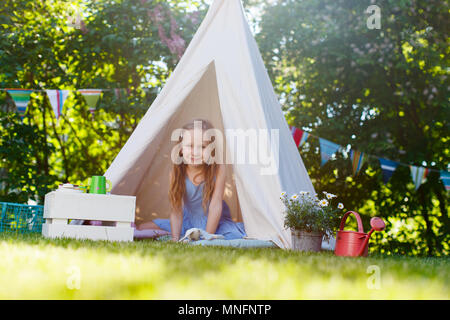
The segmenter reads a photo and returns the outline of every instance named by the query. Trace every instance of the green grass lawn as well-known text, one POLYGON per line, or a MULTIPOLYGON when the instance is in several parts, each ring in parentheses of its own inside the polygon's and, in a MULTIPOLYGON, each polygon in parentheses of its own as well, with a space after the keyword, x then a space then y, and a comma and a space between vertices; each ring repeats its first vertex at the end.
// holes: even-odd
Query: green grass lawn
POLYGON ((130 243, 116 243, 100 241, 50 240, 38 235, 15 235, 0 233, 0 299, 300 299, 449 299, 449 258, 423 258, 373 255, 366 258, 335 257, 332 252, 306 253, 277 249, 244 249, 217 247, 201 247, 150 240, 130 243), (377 275, 372 270, 379 270, 379 288, 375 287, 377 275))

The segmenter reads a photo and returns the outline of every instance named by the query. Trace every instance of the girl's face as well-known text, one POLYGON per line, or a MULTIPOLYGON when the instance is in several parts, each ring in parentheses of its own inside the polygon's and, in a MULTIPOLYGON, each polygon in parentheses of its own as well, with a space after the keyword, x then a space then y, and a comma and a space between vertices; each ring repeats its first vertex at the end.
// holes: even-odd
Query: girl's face
POLYGON ((204 140, 202 136, 204 132, 200 129, 191 129, 186 131, 183 137, 182 144, 182 151, 185 164, 194 165, 199 165, 203 164, 204 160, 206 158, 206 154, 205 150, 209 143, 208 141, 204 140))

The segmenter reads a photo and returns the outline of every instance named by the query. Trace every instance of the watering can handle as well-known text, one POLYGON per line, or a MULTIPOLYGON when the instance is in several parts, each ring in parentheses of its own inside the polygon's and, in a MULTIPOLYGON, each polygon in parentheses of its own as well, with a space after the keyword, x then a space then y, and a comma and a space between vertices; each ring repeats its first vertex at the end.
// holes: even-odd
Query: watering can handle
POLYGON ((353 211, 349 211, 345 213, 342 219, 340 224, 339 231, 341 231, 344 229, 347 218, 350 214, 353 214, 356 218, 358 226, 358 232, 364 233, 364 231, 362 221, 358 213, 353 211))

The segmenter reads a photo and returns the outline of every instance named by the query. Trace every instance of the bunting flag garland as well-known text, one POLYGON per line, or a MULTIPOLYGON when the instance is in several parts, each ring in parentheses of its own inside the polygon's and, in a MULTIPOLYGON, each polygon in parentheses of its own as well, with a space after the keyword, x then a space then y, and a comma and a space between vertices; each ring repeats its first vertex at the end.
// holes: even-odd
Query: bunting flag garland
MULTIPOLYGON (((86 102, 93 118, 96 106, 104 91, 113 91, 116 98, 120 99, 131 95, 130 88, 89 89, 59 90, 8 88, 0 88, 0 90, 8 92, 15 104, 22 121, 27 109, 32 92, 46 92, 53 110, 57 119, 61 116, 64 103, 71 91, 77 91, 82 94, 86 102)), ((443 170, 438 170, 406 164, 370 155, 351 148, 350 155, 352 163, 353 175, 357 174, 369 157, 377 158, 380 162, 384 183, 388 182, 398 165, 409 166, 412 178, 416 191, 431 171, 436 171, 440 172, 440 179, 442 180, 446 190, 450 191, 450 172, 443 170)), ((325 139, 315 136, 303 130, 297 128, 293 126, 289 126, 295 143, 297 147, 302 146, 310 136, 320 139, 321 165, 322 167, 341 146, 325 139)), ((154 92, 156 88, 139 88, 145 92, 154 92)))
MULTIPOLYGON (((381 165, 384 183, 387 183, 398 165, 410 166, 411 176, 417 190, 424 181, 429 172, 434 171, 440 171, 440 177, 447 191, 450 190, 450 172, 441 170, 436 170, 423 167, 419 167, 398 162, 370 155, 351 148, 350 152, 350 156, 352 163, 353 175, 357 174, 370 156, 378 159, 381 165)), ((319 139, 321 152, 321 165, 325 164, 331 157, 341 146, 325 139, 310 134, 293 126, 289 126, 292 135, 297 147, 302 145, 310 135, 318 139, 319 139)))
POLYGON ((365 153, 361 152, 357 150, 352 149, 351 151, 350 149, 350 157, 352 162, 353 174, 353 175, 357 174, 363 165, 366 157, 365 158, 365 153))
POLYGON ((409 165, 410 169, 411 176, 413 181, 415 185, 415 189, 416 191, 419 187, 424 181, 429 172, 430 171, 426 168, 417 166, 409 165))
MULTIPOLYGON (((112 91, 117 99, 120 99, 131 95, 131 88, 117 88, 95 89, 82 89, 66 90, 54 89, 56 90, 48 89, 32 89, 10 88, 0 88, 0 91, 5 91, 9 93, 15 104, 21 119, 23 119, 28 104, 30 100, 30 96, 32 92, 46 92, 53 110, 57 119, 61 116, 64 103, 71 91, 77 91, 82 94, 93 117, 99 99, 100 99, 104 91, 112 91)), ((144 92, 153 92, 156 88, 139 88, 144 92)))
POLYGON ((440 177, 445 187, 446 191, 449 191, 450 189, 450 172, 444 171, 440 171, 440 177))
POLYGON ((87 104, 92 115, 93 117, 96 107, 96 105, 101 95, 102 91, 101 89, 81 89, 77 91, 82 94, 87 104))
POLYGON ((13 100, 15 104, 21 119, 22 120, 27 109, 27 106, 30 100, 30 96, 33 91, 32 89, 7 89, 5 90, 9 93, 13 100))
POLYGON ((62 113, 63 105, 70 91, 68 90, 46 90, 47 95, 50 101, 50 103, 57 119, 59 119, 59 118, 62 113))
POLYGON ((339 148, 341 146, 325 139, 321 138, 319 138, 320 145, 321 159, 321 166, 323 166, 339 148))
POLYGON ((383 178, 383 182, 386 184, 388 182, 392 175, 398 165, 398 163, 394 161, 386 159, 380 158, 378 158, 380 162, 382 171, 383 178))
POLYGON ((305 131, 292 126, 290 126, 291 132, 292 134, 297 147, 298 147, 302 146, 307 139, 309 135, 308 132, 305 131))

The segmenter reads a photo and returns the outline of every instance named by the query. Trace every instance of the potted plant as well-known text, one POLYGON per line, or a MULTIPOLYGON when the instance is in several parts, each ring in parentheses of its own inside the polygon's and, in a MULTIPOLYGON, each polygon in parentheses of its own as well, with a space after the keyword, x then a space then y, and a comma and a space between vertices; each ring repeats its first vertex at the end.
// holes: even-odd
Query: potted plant
POLYGON ((285 227, 291 229, 292 239, 292 246, 294 250, 307 251, 321 251, 322 238, 328 240, 339 224, 340 218, 337 213, 342 211, 344 207, 341 202, 337 206, 332 204, 333 200, 338 196, 324 191, 324 199, 317 198, 317 194, 313 196, 308 191, 302 191, 298 194, 294 194, 290 197, 284 192, 280 195, 285 207, 285 216, 284 223, 285 227))

